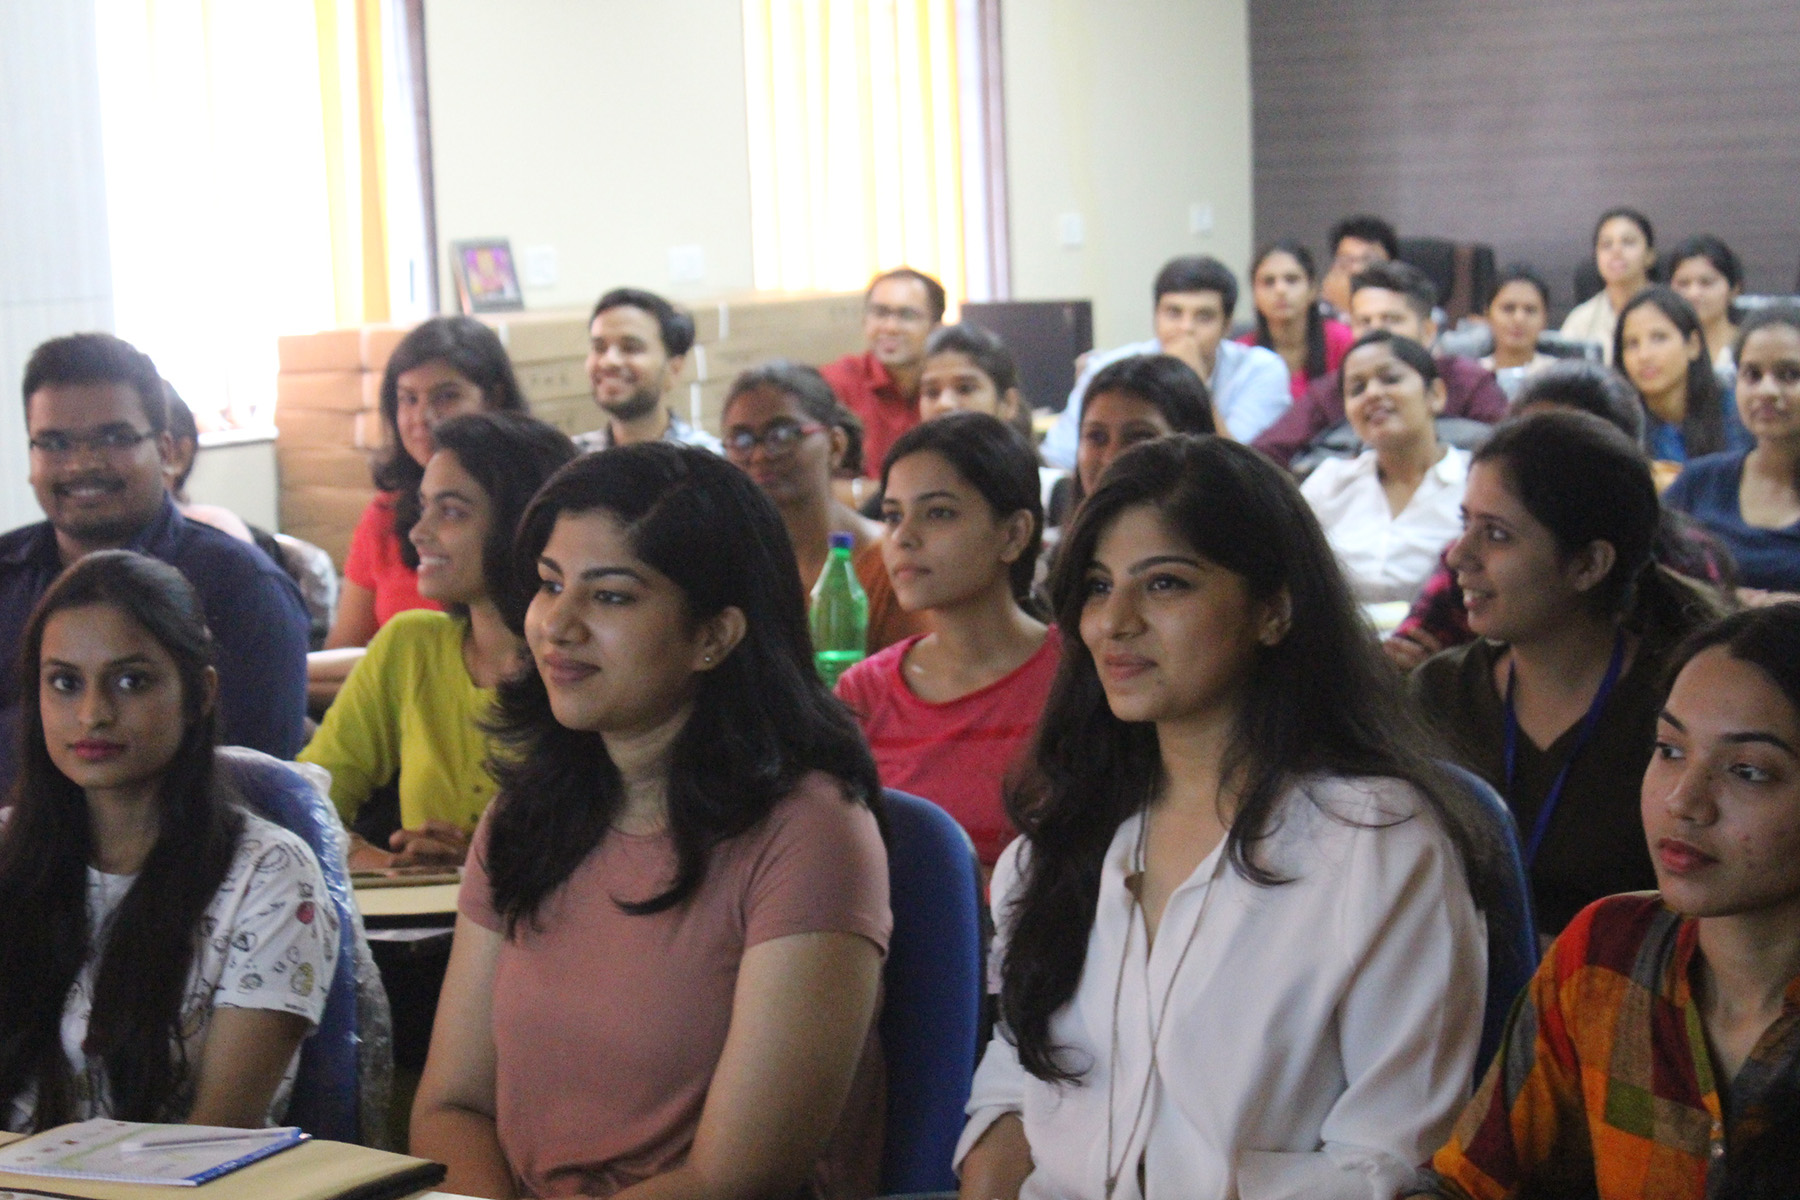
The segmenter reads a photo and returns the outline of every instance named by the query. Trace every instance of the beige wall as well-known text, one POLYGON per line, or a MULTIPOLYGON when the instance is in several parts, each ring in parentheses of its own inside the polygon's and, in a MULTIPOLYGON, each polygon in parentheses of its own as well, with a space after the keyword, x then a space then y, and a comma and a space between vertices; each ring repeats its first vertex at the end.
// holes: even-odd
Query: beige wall
MULTIPOLYGON (((427 0, 426 21, 440 241, 494 235, 510 237, 515 250, 551 244, 558 254, 559 284, 525 292, 532 308, 587 304, 605 287, 628 282, 690 298, 752 287, 740 0, 427 0), (679 285, 669 279, 668 249, 700 244, 705 254, 706 279, 679 285)), ((1101 346, 1149 336, 1149 281, 1163 260, 1181 252, 1212 252, 1241 273, 1251 250, 1251 175, 1247 0, 1003 0, 1013 294, 1018 298, 1092 297, 1101 346), (1059 244, 1059 217, 1080 213, 1086 240, 1077 250, 1059 244), (1210 204, 1215 225, 1210 233, 1190 232, 1190 206, 1210 204)))
MULTIPOLYGON (((1210 253, 1242 275, 1251 251, 1251 146, 1247 0, 1003 0, 1003 33, 1013 293, 1017 299, 1093 298, 1096 344, 1103 347, 1150 336, 1151 281, 1162 261, 1181 253, 1210 253), (1059 218, 1080 213, 1086 238, 1080 249, 1060 243, 1059 218), (1190 207, 1198 202, 1212 206, 1213 231, 1195 235, 1190 226, 1190 207)), ((1247 293, 1239 300, 1239 316, 1250 310, 1247 293)))
MULTIPOLYGON (((425 21, 439 241, 491 236, 509 237, 516 256, 535 245, 554 247, 559 279, 553 287, 524 290, 530 308, 588 305, 608 287, 631 283, 681 298, 749 290, 752 279, 741 0, 426 0, 425 21), (680 284, 670 281, 668 248, 693 245, 703 249, 705 278, 680 284)), ((443 284, 445 307, 455 305, 447 274, 443 284)))

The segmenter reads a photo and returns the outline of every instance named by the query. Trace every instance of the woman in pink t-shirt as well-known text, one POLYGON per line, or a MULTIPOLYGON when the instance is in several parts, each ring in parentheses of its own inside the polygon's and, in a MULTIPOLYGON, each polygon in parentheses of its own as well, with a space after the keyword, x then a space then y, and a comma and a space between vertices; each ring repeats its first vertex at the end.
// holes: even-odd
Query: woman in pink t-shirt
POLYGON ((415 328, 397 345, 385 368, 378 402, 386 448, 372 470, 378 490, 357 522, 343 567, 344 579, 324 649, 309 658, 309 689, 314 702, 329 703, 360 655, 339 652, 364 648, 377 630, 398 611, 441 607, 417 591, 418 555, 407 538, 420 513, 418 489, 433 448, 432 429, 449 418, 469 411, 529 411, 503 345, 492 329, 471 317, 434 317, 415 328))
POLYGON ((486 1196, 870 1195, 877 1181, 880 1104, 872 1025, 891 920, 885 855, 876 821, 880 780, 854 722, 813 670, 798 568, 775 507, 745 473, 704 449, 651 442, 607 450, 572 461, 546 483, 522 520, 513 561, 537 589, 522 621, 533 664, 498 690, 499 796, 481 820, 463 887, 454 944, 412 1122, 412 1149, 449 1164, 448 1191, 486 1196))
POLYGON ((1258 328, 1235 339, 1240 343, 1273 349, 1282 356, 1289 369, 1290 390, 1294 402, 1303 399, 1312 380, 1337 369, 1356 336, 1348 324, 1324 316, 1319 307, 1318 275, 1311 253, 1302 243, 1284 238, 1262 248, 1252 265, 1252 285, 1258 328))
POLYGON ((860 718, 885 785, 925 797, 945 808, 972 837, 983 866, 989 868, 1015 833, 1003 810, 1004 779, 1029 740, 1056 671, 1059 642, 1026 608, 1044 525, 1036 460, 1022 436, 992 415, 964 411, 927 422, 904 434, 890 450, 882 471, 885 564, 899 603, 906 611, 927 613, 932 632, 901 641, 845 672, 836 690, 860 718))

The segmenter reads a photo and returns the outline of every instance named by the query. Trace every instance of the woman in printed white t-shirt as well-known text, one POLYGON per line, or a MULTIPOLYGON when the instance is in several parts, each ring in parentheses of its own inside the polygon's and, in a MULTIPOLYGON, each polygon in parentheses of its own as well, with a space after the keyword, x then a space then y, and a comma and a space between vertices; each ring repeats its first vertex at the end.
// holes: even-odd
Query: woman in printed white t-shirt
POLYGON ((0 844, 0 1121, 12 1130, 34 1130, 91 1117, 260 1127, 286 1106, 301 1041, 318 1025, 331 981, 340 931, 316 858, 297 836, 232 805, 213 780, 216 679, 203 613, 190 585, 175 567, 128 551, 108 551, 83 558, 50 586, 27 628, 21 655, 21 767, 0 844))
POLYGON ((1052 585, 1064 656, 1012 814, 1022 834, 1001 856, 993 880, 1001 1025, 975 1076, 957 1159, 964 1198, 1394 1196, 1443 1138, 1468 1094, 1485 993, 1485 934, 1472 897, 1490 894, 1492 849, 1467 798, 1420 755, 1392 673, 1361 621, 1317 524, 1289 478, 1256 452, 1219 438, 1168 437, 1124 454, 1078 514, 1052 585))

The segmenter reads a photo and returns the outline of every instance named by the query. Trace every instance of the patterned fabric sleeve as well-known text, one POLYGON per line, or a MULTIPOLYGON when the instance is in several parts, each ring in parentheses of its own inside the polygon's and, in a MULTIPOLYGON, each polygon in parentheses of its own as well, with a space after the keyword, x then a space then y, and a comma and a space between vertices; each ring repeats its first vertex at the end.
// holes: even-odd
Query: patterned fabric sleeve
POLYGON ((1594 1190, 1594 1168, 1573 1021, 1578 1010, 1570 983, 1585 961, 1593 909, 1576 918, 1556 942, 1513 1009, 1505 1039, 1488 1072, 1457 1123, 1449 1143, 1435 1154, 1427 1175, 1433 1186, 1411 1194, 1467 1200, 1495 1200, 1522 1195, 1586 1195, 1594 1190))
POLYGON ((212 995, 212 1006, 277 1010, 301 1016, 316 1026, 321 1018, 336 962, 340 931, 336 908, 328 896, 316 858, 297 836, 263 822, 250 822, 220 896, 230 908, 225 912, 217 902, 207 917, 215 947, 225 940, 225 966, 212 995))
POLYGON ((1426 581, 1406 617, 1390 636, 1404 638, 1417 642, 1432 653, 1467 643, 1474 637, 1469 628, 1461 591, 1445 559, 1441 556, 1439 567, 1426 581))

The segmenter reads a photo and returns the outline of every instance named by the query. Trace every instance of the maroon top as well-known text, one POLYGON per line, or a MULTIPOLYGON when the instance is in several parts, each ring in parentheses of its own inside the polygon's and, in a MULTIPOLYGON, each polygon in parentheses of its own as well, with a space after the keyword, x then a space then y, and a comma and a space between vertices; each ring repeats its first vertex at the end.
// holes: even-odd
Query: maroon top
MULTIPOLYGON (((1319 433, 1346 420, 1341 388, 1341 372, 1335 370, 1311 382, 1304 397, 1296 401, 1290 410, 1254 440, 1253 445, 1284 466, 1319 433)), ((1442 416, 1467 418, 1491 424, 1500 420, 1506 413, 1508 402, 1492 374, 1473 359, 1460 356, 1436 357, 1438 373, 1445 383, 1447 399, 1442 416)))

